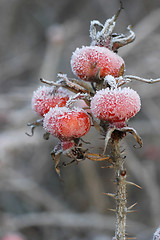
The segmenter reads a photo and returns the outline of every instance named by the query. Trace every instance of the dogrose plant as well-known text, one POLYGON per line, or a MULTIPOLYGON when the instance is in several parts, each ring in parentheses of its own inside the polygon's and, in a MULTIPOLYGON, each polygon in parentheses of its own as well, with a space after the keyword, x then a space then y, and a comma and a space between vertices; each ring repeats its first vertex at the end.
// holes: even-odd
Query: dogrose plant
MULTIPOLYGON (((108 167, 114 169, 115 173, 116 193, 104 193, 107 195, 114 198, 116 202, 115 214, 116 214, 115 234, 114 239, 119 240, 126 240, 126 216, 128 212, 132 212, 134 205, 127 207, 127 199, 126 188, 127 184, 137 185, 126 180, 126 170, 124 167, 125 161, 123 153, 120 151, 119 142, 125 137, 127 133, 131 133, 141 148, 142 146, 142 140, 134 128, 128 126, 128 120, 139 112, 141 105, 140 97, 137 92, 128 87, 122 87, 127 83, 133 80, 141 81, 147 83, 155 83, 160 81, 160 79, 146 79, 131 75, 124 75, 125 64, 124 61, 117 53, 119 48, 134 41, 136 36, 129 25, 128 28, 129 34, 127 35, 113 33, 117 18, 122 8, 122 5, 117 13, 103 24, 96 20, 91 21, 90 30, 91 43, 90 46, 85 46, 76 49, 71 58, 71 67, 73 72, 79 79, 68 78, 66 74, 58 74, 58 80, 53 82, 43 79, 39 79, 48 86, 42 86, 33 93, 32 102, 32 109, 43 118, 27 125, 31 127, 31 136, 33 135, 35 126, 43 126, 45 131, 44 138, 48 139, 50 135, 57 137, 60 141, 58 145, 54 147, 51 155, 55 163, 55 170, 60 177, 60 167, 64 165, 68 165, 73 162, 79 162, 86 159, 97 161, 107 161, 108 167), (93 153, 83 147, 84 143, 82 137, 90 131, 91 126, 95 127, 99 134, 104 136, 104 149, 102 154, 93 153), (70 162, 62 163, 60 158, 63 153, 72 159, 70 162), (83 101, 82 107, 74 107, 74 103, 79 100, 83 101), (110 148, 110 155, 106 155, 107 148, 110 148)), ((157 240, 157 233, 153 238, 157 240)))

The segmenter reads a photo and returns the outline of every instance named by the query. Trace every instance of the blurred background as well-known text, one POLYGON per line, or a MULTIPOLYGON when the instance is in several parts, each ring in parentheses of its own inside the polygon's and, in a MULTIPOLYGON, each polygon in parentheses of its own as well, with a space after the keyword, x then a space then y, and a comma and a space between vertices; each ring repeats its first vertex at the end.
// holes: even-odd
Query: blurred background
MULTIPOLYGON (((58 141, 52 136, 48 142, 43 139, 43 130, 37 128, 33 137, 26 136, 24 132, 31 132, 26 122, 32 122, 39 118, 31 109, 31 99, 33 91, 40 85, 39 77, 54 81, 58 72, 66 73, 69 77, 73 77, 70 65, 70 58, 75 48, 90 44, 89 31, 90 21, 96 19, 103 23, 109 18, 116 13, 119 8, 119 0, 83 0, 79 1, 71 0, 0 0, 0 130, 0 239, 7 234, 14 233, 16 238, 2 238, 6 240, 24 239, 29 240, 107 240, 114 236, 114 224, 115 220, 114 213, 110 212, 108 208, 114 208, 114 201, 103 194, 103 192, 113 192, 115 188, 113 181, 113 173, 111 169, 101 168, 105 163, 97 163, 87 160, 77 165, 73 164, 66 168, 61 169, 64 182, 60 181, 54 169, 50 153, 58 141)), ((128 124, 136 129, 143 139, 144 145, 143 149, 134 149, 135 142, 132 136, 128 136, 121 144, 125 150, 128 180, 140 185, 143 189, 141 190, 133 186, 128 186, 128 207, 137 201, 136 212, 128 215, 128 236, 136 236, 138 240, 151 239, 154 231, 160 224, 160 103, 160 82, 153 85, 139 82, 133 82, 128 85, 139 92, 142 102, 142 111, 128 124)), ((156 78, 160 76, 160 0, 123 0, 124 11, 122 10, 116 26, 115 33, 126 33, 127 26, 131 24, 136 34, 135 42, 119 50, 119 55, 123 57, 126 63, 126 73, 148 78, 156 78)), ((99 147, 103 145, 97 132, 92 131, 84 139, 91 140, 95 151, 99 151, 99 147)))

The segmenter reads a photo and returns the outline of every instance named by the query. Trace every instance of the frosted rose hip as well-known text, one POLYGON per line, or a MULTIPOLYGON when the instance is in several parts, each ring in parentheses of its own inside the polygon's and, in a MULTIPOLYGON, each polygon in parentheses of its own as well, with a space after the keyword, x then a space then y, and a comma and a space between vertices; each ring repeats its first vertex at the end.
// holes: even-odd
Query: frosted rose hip
POLYGON ((103 47, 95 46, 90 46, 86 47, 84 45, 81 49, 77 48, 73 54, 71 60, 71 65, 73 73, 79 77, 80 78, 87 81, 96 81, 96 77, 98 72, 99 71, 100 78, 104 78, 107 75, 111 75, 115 77, 117 77, 120 75, 118 74, 123 75, 123 71, 124 62, 122 58, 118 55, 112 51, 107 48, 103 47))
POLYGON ((60 107, 62 107, 66 105, 66 103, 69 99, 69 97, 65 91, 61 88, 60 88, 55 91, 54 92, 55 88, 53 87, 40 86, 36 91, 34 91, 32 99, 32 107, 34 111, 42 116, 47 113, 50 109, 50 108, 54 108, 57 104, 60 107))
POLYGON ((60 107, 56 107, 52 109, 45 115, 44 120, 44 128, 50 133, 62 140, 67 140, 81 137, 86 134, 89 130, 91 126, 91 122, 90 118, 86 112, 82 109, 78 108, 70 109, 66 107, 58 108, 60 107))
POLYGON ((101 90, 96 93, 91 102, 91 110, 94 116, 100 119, 109 121, 110 123, 123 122, 127 121, 127 120, 135 115, 139 112, 141 105, 140 97, 139 96, 137 92, 130 88, 123 88, 111 89, 107 88, 102 90, 101 90))

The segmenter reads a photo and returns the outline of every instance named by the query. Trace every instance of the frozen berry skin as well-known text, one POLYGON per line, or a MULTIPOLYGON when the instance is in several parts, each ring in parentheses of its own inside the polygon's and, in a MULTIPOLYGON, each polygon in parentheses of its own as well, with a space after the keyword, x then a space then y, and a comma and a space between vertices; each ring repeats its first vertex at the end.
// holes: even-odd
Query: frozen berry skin
POLYGON ((139 111, 141 107, 141 103, 140 98, 137 92, 130 88, 124 88, 120 89, 122 88, 111 89, 107 88, 101 90, 96 93, 91 102, 91 110, 93 115, 98 118, 102 120, 105 120, 111 123, 119 123, 119 126, 124 123, 130 118, 136 115, 139 111))
POLYGON ((53 87, 40 86, 36 91, 34 91, 32 98, 32 109, 37 113, 42 116, 47 113, 50 109, 50 108, 54 108, 55 106, 64 107, 69 99, 69 97, 65 91, 61 88, 60 88, 57 90, 53 87))
POLYGON ((50 109, 50 111, 45 115, 44 120, 44 127, 46 131, 57 137, 62 140, 68 140, 82 137, 83 136, 89 131, 91 126, 91 122, 90 118, 86 112, 82 109, 78 108, 70 109, 66 107, 58 108, 60 107, 57 107, 50 109))
POLYGON ((104 78, 107 75, 111 75, 115 77, 117 77, 124 74, 124 62, 122 58, 118 55, 112 51, 104 47, 94 46, 84 46, 81 48, 77 48, 73 53, 71 59, 71 66, 73 73, 81 79, 83 80, 90 81, 95 81, 99 80, 97 74, 100 78, 104 78))

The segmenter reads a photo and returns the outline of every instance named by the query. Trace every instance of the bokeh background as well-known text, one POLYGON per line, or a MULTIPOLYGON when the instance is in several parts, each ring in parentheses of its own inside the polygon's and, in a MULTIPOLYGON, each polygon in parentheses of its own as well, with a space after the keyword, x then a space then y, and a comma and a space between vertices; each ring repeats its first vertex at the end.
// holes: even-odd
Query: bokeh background
MULTIPOLYGON (((0 131, 0 238, 9 233, 14 233, 27 240, 107 240, 114 236, 114 214, 107 209, 114 207, 114 201, 103 195, 103 192, 113 192, 115 188, 113 181, 113 173, 111 169, 101 168, 105 164, 86 161, 62 169, 63 183, 57 176, 50 156, 50 152, 58 141, 53 137, 48 141, 43 140, 43 130, 37 128, 33 137, 28 137, 24 132, 31 132, 26 122, 32 122, 39 117, 31 110, 31 97, 33 92, 40 84, 39 78, 42 77, 49 80, 56 80, 58 71, 73 77, 70 65, 70 57, 75 48, 90 44, 89 31, 90 20, 97 19, 103 23, 108 18, 115 14, 119 7, 119 0, 83 0, 79 1, 71 0, 0 0, 0 131)), ((143 149, 132 148, 135 143, 133 137, 129 136, 122 142, 122 146, 125 150, 128 180, 140 185, 143 189, 141 190, 133 186, 128 186, 128 206, 137 201, 136 212, 128 215, 128 236, 136 236, 138 240, 151 239, 154 231, 160 224, 160 82, 153 85, 140 82, 133 82, 129 85, 140 94, 142 102, 142 110, 134 119, 130 120, 129 125, 135 128, 143 139, 144 145, 143 149)), ((123 48, 119 52, 126 62, 126 73, 148 78, 160 78, 160 0, 123 0, 124 9, 121 13, 116 26, 115 32, 126 33, 127 26, 131 24, 136 34, 135 42, 123 48)), ((93 131, 84 138, 91 141, 95 152, 104 145, 97 132, 93 131)))

